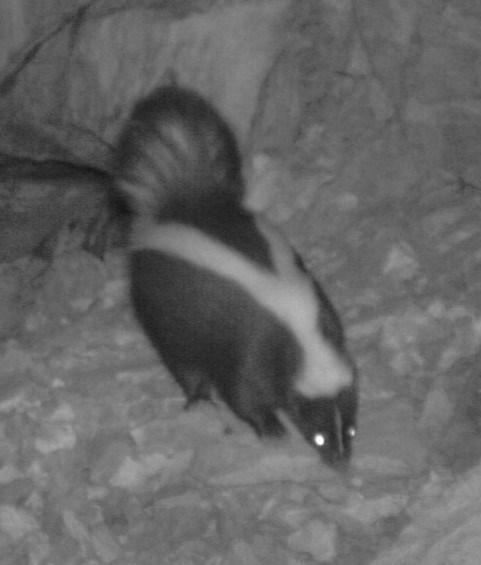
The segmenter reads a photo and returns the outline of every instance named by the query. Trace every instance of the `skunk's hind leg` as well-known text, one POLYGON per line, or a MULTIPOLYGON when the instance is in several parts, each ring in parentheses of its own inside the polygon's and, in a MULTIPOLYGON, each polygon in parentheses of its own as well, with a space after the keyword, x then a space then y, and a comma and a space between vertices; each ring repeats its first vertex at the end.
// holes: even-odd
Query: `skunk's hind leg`
POLYGON ((201 372, 189 368, 176 366, 170 369, 175 379, 182 389, 186 399, 184 409, 187 409, 200 400, 211 401, 212 399, 212 387, 210 383, 201 372))

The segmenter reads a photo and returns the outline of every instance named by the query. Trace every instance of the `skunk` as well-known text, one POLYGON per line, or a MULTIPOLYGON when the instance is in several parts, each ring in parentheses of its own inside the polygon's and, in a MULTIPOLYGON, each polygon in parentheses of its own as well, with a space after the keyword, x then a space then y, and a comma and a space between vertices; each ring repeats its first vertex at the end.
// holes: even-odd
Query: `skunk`
POLYGON ((343 329, 336 311, 318 283, 310 276, 299 257, 272 226, 243 206, 244 188, 240 151, 232 130, 212 105, 194 91, 176 86, 159 87, 136 104, 119 137, 115 167, 116 187, 131 205, 135 219, 132 229, 130 262, 131 294, 135 313, 146 334, 185 393, 187 406, 201 399, 209 400, 215 392, 237 416, 252 426, 258 436, 282 436, 287 432, 278 414, 283 413, 330 465, 348 463, 356 428, 357 400, 356 369, 346 349, 343 329))

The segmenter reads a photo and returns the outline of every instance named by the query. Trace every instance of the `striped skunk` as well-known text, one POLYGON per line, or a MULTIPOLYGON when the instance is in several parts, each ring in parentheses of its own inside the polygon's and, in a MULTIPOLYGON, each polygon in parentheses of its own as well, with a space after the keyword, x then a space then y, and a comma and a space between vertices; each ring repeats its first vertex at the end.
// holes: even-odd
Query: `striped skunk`
POLYGON ((344 334, 338 315, 320 286, 310 277, 300 258, 265 220, 245 209, 242 203, 244 192, 240 152, 234 134, 225 121, 207 101, 193 91, 174 85, 159 88, 136 104, 119 138, 115 168, 116 185, 134 210, 130 265, 132 301, 138 320, 185 394, 188 406, 201 399, 209 400, 215 391, 237 416, 252 426, 258 436, 281 436, 287 432, 278 415, 283 412, 330 465, 348 462, 356 426, 357 400, 356 370, 345 348, 344 334))

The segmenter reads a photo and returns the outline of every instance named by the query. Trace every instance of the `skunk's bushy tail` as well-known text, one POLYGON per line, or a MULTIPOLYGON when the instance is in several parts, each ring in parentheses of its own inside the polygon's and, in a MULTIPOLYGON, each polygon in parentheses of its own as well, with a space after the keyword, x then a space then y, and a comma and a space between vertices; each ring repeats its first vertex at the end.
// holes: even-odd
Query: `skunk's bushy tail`
POLYGON ((118 187, 135 213, 160 219, 176 209, 194 206, 199 202, 218 200, 220 195, 228 200, 240 203, 243 196, 243 184, 240 152, 233 132, 217 111, 203 98, 191 90, 174 86, 159 87, 135 105, 131 115, 120 135, 114 173, 118 187))

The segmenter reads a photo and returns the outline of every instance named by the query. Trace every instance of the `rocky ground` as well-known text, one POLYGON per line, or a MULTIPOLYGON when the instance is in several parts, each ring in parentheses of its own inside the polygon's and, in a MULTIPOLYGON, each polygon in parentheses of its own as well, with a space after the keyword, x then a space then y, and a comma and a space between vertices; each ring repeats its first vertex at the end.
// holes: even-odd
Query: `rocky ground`
POLYGON ((74 163, 66 168, 92 166, 106 171, 116 134, 135 98, 172 77, 206 95, 230 119, 245 152, 249 184, 248 206, 266 212, 299 250, 340 311, 361 376, 359 432, 350 471, 342 476, 323 466, 316 455, 296 438, 276 443, 261 442, 221 405, 200 404, 184 412, 182 395, 143 336, 129 310, 124 251, 109 252, 103 260, 82 250, 92 223, 99 223, 96 186, 104 185, 106 172, 32 183, 0 180, 0 474, 0 565, 312 565, 478 565, 481 552, 480 376, 481 356, 481 204, 480 9, 478 0, 369 1, 205 0, 189 2, 92 2, 46 3, 24 0, 0 6, 1 58, 0 159, 2 166, 13 158, 74 163), (73 226, 63 226, 51 209, 61 210, 73 226), (83 185, 96 196, 87 207, 83 185), (40 209, 49 222, 37 221, 40 209))
MULTIPOLYGON (((277 443, 261 442, 223 406, 200 404, 184 412, 182 395, 153 352, 132 317, 126 291, 124 252, 109 253, 103 261, 85 252, 59 256, 47 271, 38 259, 24 258, 3 267, 3 284, 22 273, 37 289, 21 332, 1 344, 0 461, 0 564, 95 564, 132 565, 163 564, 287 564, 336 563, 340 565, 446 563, 435 558, 460 545, 472 557, 478 550, 480 472, 476 466, 481 452, 479 386, 481 232, 479 225, 481 194, 446 177, 408 198, 381 202, 373 209, 352 195, 324 192, 324 206, 337 212, 337 221, 327 222, 324 238, 298 239, 299 247, 340 309, 361 374, 361 410, 357 442, 350 472, 342 477, 321 464, 316 455, 297 438, 277 443)), ((315 173, 297 180, 304 188, 316 181, 315 173)), ((288 231, 295 232, 296 220, 291 217, 288 231)), ((475 563, 467 557, 452 563, 475 563)))

